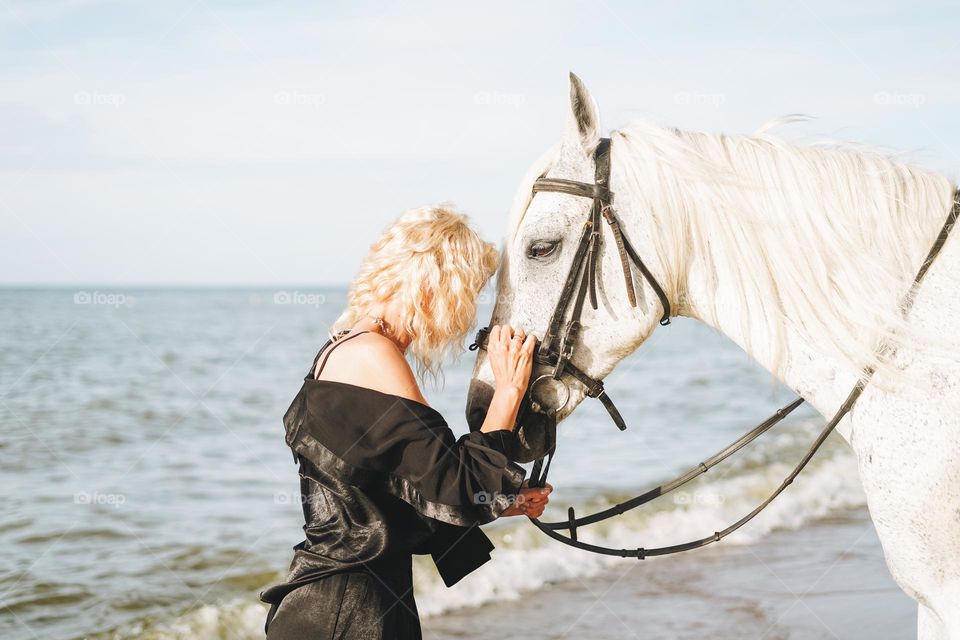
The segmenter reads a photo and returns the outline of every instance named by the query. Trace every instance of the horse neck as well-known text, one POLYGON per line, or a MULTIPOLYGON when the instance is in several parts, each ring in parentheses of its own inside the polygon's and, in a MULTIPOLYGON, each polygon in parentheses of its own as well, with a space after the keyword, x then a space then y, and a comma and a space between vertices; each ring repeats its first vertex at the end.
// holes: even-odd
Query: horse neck
MULTIPOLYGON (((823 415, 831 415, 838 409, 858 378, 856 369, 846 362, 826 357, 789 327, 772 325, 768 319, 771 314, 759 313, 753 315, 748 326, 744 324, 742 314, 737 311, 735 304, 717 304, 717 300, 736 300, 732 292, 721 290, 707 291, 713 281, 701 266, 690 269, 687 274, 687 287, 683 297, 685 301, 680 310, 681 315, 699 320, 719 331, 740 347, 755 361, 803 398, 823 415), (779 340, 782 352, 776 353, 774 346, 779 340)), ((766 301, 754 300, 755 309, 761 309, 766 301)), ((846 435, 842 427, 840 433, 846 435)))
POLYGON ((878 358, 875 344, 902 321, 898 306, 950 207, 954 187, 943 175, 899 165, 876 154, 808 149, 756 139, 736 141, 728 137, 667 132, 646 127, 642 132, 622 132, 617 139, 623 162, 614 168, 623 188, 622 210, 631 212, 630 231, 653 261, 654 273, 667 290, 679 314, 699 319, 725 334, 764 367, 826 415, 834 412, 855 382, 860 370, 878 358))
MULTIPOLYGON (((655 260, 646 259, 654 276, 665 288, 677 315, 699 320, 725 335, 779 380, 805 398, 808 403, 822 413, 829 415, 839 406, 857 378, 855 369, 840 361, 824 358, 809 344, 786 326, 774 326, 769 319, 775 314, 763 313, 767 301, 760 299, 750 300, 749 304, 757 313, 751 314, 750 326, 745 326, 738 293, 730 288, 731 278, 717 277, 719 267, 708 260, 695 260, 686 250, 684 241, 666 242, 656 240, 667 229, 679 239, 687 236, 684 225, 694 224, 689 216, 678 216, 670 220, 659 219, 652 225, 643 223, 650 216, 634 215, 638 211, 649 211, 653 208, 649 201, 635 199, 632 193, 624 193, 621 202, 629 227, 628 232, 655 260)), ((647 289, 648 316, 659 314, 659 303, 647 289)), ((645 339, 646 335, 639 335, 635 348, 645 339)))

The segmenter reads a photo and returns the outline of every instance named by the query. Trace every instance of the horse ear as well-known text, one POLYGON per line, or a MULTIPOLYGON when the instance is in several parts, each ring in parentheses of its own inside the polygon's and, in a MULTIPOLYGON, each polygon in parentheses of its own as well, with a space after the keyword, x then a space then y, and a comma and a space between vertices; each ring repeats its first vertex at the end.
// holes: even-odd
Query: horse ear
POLYGON ((580 78, 571 72, 569 76, 570 84, 570 115, 568 122, 565 142, 572 142, 577 141, 584 151, 591 154, 601 138, 599 109, 594 99, 580 78))

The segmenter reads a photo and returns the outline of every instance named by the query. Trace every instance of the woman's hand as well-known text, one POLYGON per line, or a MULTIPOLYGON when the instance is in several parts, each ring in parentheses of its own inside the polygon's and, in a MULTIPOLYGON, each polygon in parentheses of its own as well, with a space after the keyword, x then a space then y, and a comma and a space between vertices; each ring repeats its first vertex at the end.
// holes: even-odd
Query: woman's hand
POLYGON ((508 325, 496 325, 491 328, 488 338, 487 349, 487 355, 494 377, 496 390, 518 390, 521 396, 525 393, 529 380, 532 368, 534 350, 536 339, 534 335, 525 336, 522 330, 514 330, 508 325))
POLYGON ((526 516, 532 518, 539 518, 542 514, 546 505, 549 501, 549 495, 552 490, 552 486, 548 484, 541 488, 529 488, 525 482, 519 493, 515 502, 507 509, 500 514, 500 517, 519 516, 526 516))
POLYGON ((495 381, 495 391, 480 431, 486 432, 513 428, 519 408, 527 388, 532 369, 536 339, 534 335, 524 336, 523 331, 515 331, 508 325, 492 327, 488 337, 487 354, 495 381))

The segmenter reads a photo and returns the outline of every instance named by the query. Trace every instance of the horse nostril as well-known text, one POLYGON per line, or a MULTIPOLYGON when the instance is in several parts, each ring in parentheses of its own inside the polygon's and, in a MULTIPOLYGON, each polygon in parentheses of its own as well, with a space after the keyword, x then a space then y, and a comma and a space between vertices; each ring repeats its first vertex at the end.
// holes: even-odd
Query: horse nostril
POLYGON ((493 387, 487 383, 479 380, 471 380, 468 395, 466 407, 466 416, 467 422, 471 431, 479 430, 483 423, 494 391, 493 387))

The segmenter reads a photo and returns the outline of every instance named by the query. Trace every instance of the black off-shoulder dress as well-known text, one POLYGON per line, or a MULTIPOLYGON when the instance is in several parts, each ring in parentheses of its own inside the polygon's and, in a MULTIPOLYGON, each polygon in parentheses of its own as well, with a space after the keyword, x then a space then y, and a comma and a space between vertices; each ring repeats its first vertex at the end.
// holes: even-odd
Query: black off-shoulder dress
POLYGON ((394 639, 422 638, 411 576, 413 554, 431 554, 444 583, 449 587, 490 559, 492 544, 477 526, 495 519, 509 504, 509 497, 518 491, 526 471, 510 460, 517 444, 512 431, 471 432, 457 440, 439 412, 413 400, 350 384, 313 379, 318 358, 359 333, 324 344, 284 419, 287 440, 300 471, 305 540, 294 547, 294 556, 286 581, 262 592, 261 599, 271 605, 265 626, 268 640, 304 640, 336 638, 394 639))

